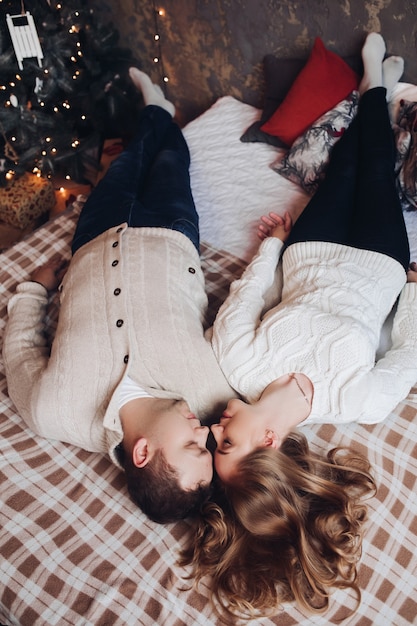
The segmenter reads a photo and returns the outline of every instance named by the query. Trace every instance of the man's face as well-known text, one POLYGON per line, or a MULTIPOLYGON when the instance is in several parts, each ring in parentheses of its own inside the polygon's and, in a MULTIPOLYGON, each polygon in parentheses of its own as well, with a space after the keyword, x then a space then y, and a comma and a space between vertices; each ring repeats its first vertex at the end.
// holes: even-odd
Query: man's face
POLYGON ((172 406, 166 408, 159 414, 154 435, 154 444, 162 448, 167 462, 178 471, 180 486, 186 490, 196 489, 198 485, 207 485, 212 481, 213 472, 212 457, 206 446, 209 430, 208 426, 201 426, 200 422, 190 410, 187 403, 182 401, 173 401, 172 406))

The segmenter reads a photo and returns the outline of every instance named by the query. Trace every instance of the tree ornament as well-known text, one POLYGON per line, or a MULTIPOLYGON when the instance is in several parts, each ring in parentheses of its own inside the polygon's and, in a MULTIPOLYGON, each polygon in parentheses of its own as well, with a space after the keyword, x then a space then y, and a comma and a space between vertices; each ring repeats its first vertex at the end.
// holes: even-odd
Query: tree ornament
POLYGON ((22 4, 22 13, 15 15, 7 14, 6 19, 12 42, 20 70, 23 70, 23 58, 37 58, 39 67, 42 67, 43 54, 33 17, 29 12, 23 13, 23 2, 22 4))

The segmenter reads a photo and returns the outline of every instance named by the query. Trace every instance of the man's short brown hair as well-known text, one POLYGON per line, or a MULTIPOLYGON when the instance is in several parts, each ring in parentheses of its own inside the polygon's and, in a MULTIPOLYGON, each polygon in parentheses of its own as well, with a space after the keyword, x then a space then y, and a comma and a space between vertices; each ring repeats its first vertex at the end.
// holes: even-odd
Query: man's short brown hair
POLYGON ((170 523, 197 514, 202 504, 209 498, 211 491, 211 485, 199 485, 196 489, 186 490, 180 486, 177 470, 167 462, 162 449, 157 449, 151 461, 147 463, 145 467, 139 468, 134 465, 131 455, 121 452, 121 461, 125 470, 128 490, 132 499, 151 520, 158 523, 170 523))

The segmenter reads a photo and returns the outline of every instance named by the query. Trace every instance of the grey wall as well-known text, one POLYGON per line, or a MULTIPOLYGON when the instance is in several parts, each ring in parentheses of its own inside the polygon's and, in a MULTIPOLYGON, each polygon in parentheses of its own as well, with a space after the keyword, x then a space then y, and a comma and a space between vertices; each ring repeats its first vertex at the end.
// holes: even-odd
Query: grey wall
POLYGON ((133 50, 142 69, 151 74, 154 81, 161 84, 160 71, 161 65, 151 61, 158 50, 154 37, 156 31, 154 6, 165 8, 165 16, 158 19, 164 69, 169 78, 168 94, 176 104, 180 114, 180 121, 184 123, 201 113, 220 96, 231 95, 257 106, 262 105, 262 57, 269 52, 281 57, 294 56, 300 58, 307 58, 315 37, 320 36, 329 48, 342 55, 358 55, 366 33, 372 30, 381 32, 386 38, 388 53, 404 55, 406 66, 404 81, 417 82, 417 0, 163 0, 159 3, 138 0, 91 0, 91 5, 101 18, 114 21, 122 36, 121 41, 133 50))

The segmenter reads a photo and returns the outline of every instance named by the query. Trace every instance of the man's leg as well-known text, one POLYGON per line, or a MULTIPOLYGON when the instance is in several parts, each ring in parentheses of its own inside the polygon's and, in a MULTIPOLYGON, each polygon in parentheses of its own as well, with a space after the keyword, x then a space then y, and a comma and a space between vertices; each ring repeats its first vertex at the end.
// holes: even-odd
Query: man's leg
POLYGON ((132 226, 151 226, 162 227, 180 231, 188 237, 199 252, 199 221, 191 190, 189 171, 190 159, 189 150, 181 130, 173 123, 165 135, 163 144, 151 167, 142 192, 139 197, 141 208, 132 218, 132 226))
POLYGON ((157 87, 151 83, 150 78, 135 68, 131 69, 132 80, 142 92, 146 106, 141 113, 138 124, 138 128, 134 138, 123 152, 111 165, 107 173, 90 195, 81 213, 73 240, 72 249, 73 255, 77 249, 113 226, 125 222, 130 223, 131 217, 136 208, 138 195, 143 186, 150 168, 163 143, 165 135, 169 128, 173 125, 172 116, 175 110, 172 104, 165 99, 157 87))

